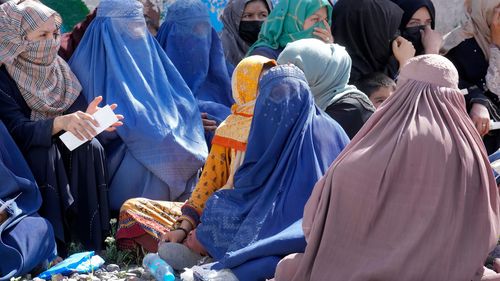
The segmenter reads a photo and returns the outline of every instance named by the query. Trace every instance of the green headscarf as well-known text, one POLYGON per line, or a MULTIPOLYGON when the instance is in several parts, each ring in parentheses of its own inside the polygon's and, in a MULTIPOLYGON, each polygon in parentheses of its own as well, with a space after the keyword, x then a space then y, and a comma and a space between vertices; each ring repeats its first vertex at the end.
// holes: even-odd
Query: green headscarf
POLYGON ((354 86, 348 84, 352 63, 351 59, 345 48, 337 44, 328 44, 318 39, 302 39, 289 44, 286 48, 282 51, 278 59, 278 65, 290 63, 295 65, 301 69, 305 75, 314 98, 316 105, 324 111, 329 106, 348 94, 354 94, 367 109, 374 111, 374 108, 368 97, 354 86))
POLYGON ((263 25, 259 34, 258 40, 253 44, 248 53, 251 53, 255 48, 264 46, 276 49, 285 47, 288 43, 305 38, 313 38, 314 27, 320 27, 325 28, 323 23, 319 22, 307 30, 303 30, 303 25, 305 20, 312 15, 322 7, 327 7, 327 22, 331 24, 332 7, 328 0, 280 0, 276 7, 272 11, 263 25))

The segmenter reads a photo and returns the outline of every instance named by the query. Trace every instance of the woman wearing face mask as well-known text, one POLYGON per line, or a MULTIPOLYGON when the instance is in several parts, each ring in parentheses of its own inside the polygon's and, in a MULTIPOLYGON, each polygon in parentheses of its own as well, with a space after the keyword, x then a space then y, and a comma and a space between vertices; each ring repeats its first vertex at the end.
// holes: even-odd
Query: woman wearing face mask
POLYGON ((415 55, 415 49, 409 41, 400 36, 398 28, 401 22, 403 11, 395 4, 389 0, 361 0, 357 1, 345 0, 339 0, 335 6, 332 17, 333 19, 333 27, 332 32, 337 43, 345 47, 352 59, 352 66, 350 82, 355 85, 357 81, 366 75, 375 72, 381 72, 393 79, 397 77, 400 68, 411 58, 415 55))
POLYGON ((483 138, 488 153, 495 153, 500 147, 500 130, 490 131, 490 120, 500 122, 500 0, 469 0, 465 2, 468 21, 445 36, 445 41, 443 49, 447 56, 459 70, 460 78, 459 88, 467 90, 468 94, 465 96, 470 117, 479 133, 483 138))
POLYGON ((109 220, 108 215, 107 180, 106 167, 103 148, 94 137, 96 133, 92 125, 99 126, 92 116, 103 97, 96 97, 85 110, 87 104, 80 92, 83 88, 64 60, 57 55, 60 42, 59 32, 60 18, 57 13, 39 2, 30 0, 24 1, 12 0, 0 6, 0 117, 27 160, 40 189, 43 200, 39 213, 48 219, 54 228, 55 235, 59 242, 68 242, 75 239, 80 240, 87 249, 101 249, 103 234, 108 230, 109 220), (92 140, 70 152, 59 139, 58 135, 67 130, 82 140, 92 140))
POLYGON ((404 11, 403 17, 400 26, 401 36, 411 42, 415 48, 416 52, 416 55, 429 54, 438 54, 442 44, 442 36, 439 32, 435 31, 435 9, 431 0, 391 0, 395 3, 404 11))
POLYGON ((269 0, 230 0, 224 10, 221 19, 224 25, 221 35, 221 39, 226 59, 234 68, 245 56, 250 46, 256 42, 263 23, 267 18, 272 8, 272 2, 269 0))
POLYGON ((257 41, 252 46, 249 51, 249 55, 261 55, 273 59, 277 59, 284 47, 289 43, 300 39, 311 38, 317 38, 327 43, 333 43, 333 38, 329 31, 330 29, 332 6, 328 0, 281 0, 273 10, 266 21, 263 25, 257 41))

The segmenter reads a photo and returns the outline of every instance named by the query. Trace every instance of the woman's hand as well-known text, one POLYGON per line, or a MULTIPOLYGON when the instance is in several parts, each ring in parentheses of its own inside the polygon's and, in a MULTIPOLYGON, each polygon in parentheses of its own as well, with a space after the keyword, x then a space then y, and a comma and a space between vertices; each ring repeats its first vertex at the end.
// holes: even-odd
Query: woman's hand
POLYGON ((442 46, 443 42, 443 37, 439 32, 434 30, 428 25, 427 25, 425 29, 420 31, 421 33, 422 43, 424 47, 425 54, 439 54, 439 52, 442 46))
POLYGON ((206 113, 201 113, 201 116, 204 129, 207 132, 212 132, 216 130, 217 128, 217 124, 215 120, 208 119, 208 114, 206 113))
POLYGON ((476 103, 474 103, 471 110, 469 114, 478 132, 482 137, 487 134, 489 133, 490 120, 490 116, 488 110, 484 105, 476 103))
POLYGON ((8 216, 7 212, 5 211, 1 212, 0 213, 0 225, 5 221, 7 220, 8 216))
POLYGON ((62 130, 73 133, 76 137, 82 141, 86 140, 84 139, 91 140, 97 134, 93 127, 90 124, 98 128, 99 124, 90 114, 79 111, 74 113, 56 117, 53 123, 53 136, 62 130))
POLYGON ((188 220, 182 220, 179 227, 183 229, 178 229, 170 231, 164 234, 160 239, 161 242, 166 241, 167 241, 175 243, 182 243, 187 237, 187 233, 188 233, 194 228, 188 220))
POLYGON ((404 38, 400 36, 393 41, 392 47, 393 53, 399 63, 400 67, 400 70, 407 62, 407 61, 415 56, 415 49, 412 43, 404 38))
POLYGON ((490 29, 491 29, 491 33, 492 43, 496 45, 499 49, 500 47, 500 4, 495 10, 493 17, 492 23, 490 29))
POLYGON ((161 242, 166 241, 174 243, 182 243, 187 237, 186 233, 182 230, 173 230, 164 234, 160 239, 161 242))
POLYGON ((314 30, 313 35, 314 35, 326 43, 334 43, 334 39, 332 34, 331 32, 331 28, 327 21, 325 20, 323 20, 323 22, 325 26, 325 28, 323 28, 315 27, 314 30))
MULTIPOLYGON (((87 108, 86 112, 78 111, 67 115, 59 116, 54 119, 52 134, 54 135, 64 130, 65 131, 73 133, 77 138, 83 141, 85 140, 90 140, 95 137, 97 133, 91 124, 95 127, 99 127, 99 123, 91 116, 100 109, 98 105, 102 100, 102 96, 98 96, 92 101, 87 108)), ((116 127, 124 125, 121 121, 118 121, 109 128, 108 127, 107 131, 112 131, 116 130, 116 127)), ((117 104, 113 104, 109 107, 113 110, 117 108, 117 104)), ((124 117, 121 115, 115 115, 120 120, 123 120, 124 117)))
MULTIPOLYGON (((86 113, 92 115, 100 109, 99 105, 102 101, 103 100, 102 96, 98 96, 89 104, 87 108, 86 113)), ((123 125, 123 123, 121 120, 125 119, 123 115, 117 114, 116 116, 119 121, 110 126, 106 131, 111 132, 115 131, 117 126, 118 127, 123 125)), ((111 110, 115 110, 118 106, 117 104, 111 104, 110 106, 111 110)))

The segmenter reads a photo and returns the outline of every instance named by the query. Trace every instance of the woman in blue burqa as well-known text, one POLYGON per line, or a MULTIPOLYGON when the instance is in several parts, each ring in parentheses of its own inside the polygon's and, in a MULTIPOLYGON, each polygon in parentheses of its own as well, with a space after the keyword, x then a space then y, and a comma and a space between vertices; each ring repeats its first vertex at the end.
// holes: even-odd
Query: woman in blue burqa
POLYGON ((138 197, 158 200, 175 201, 187 198, 196 182, 198 170, 202 167, 207 154, 207 146, 204 139, 202 123, 195 99, 188 87, 163 50, 147 29, 143 13, 143 5, 135 0, 102 0, 98 6, 96 18, 89 27, 69 63, 82 85, 84 95, 89 101, 102 94, 104 101, 112 101, 119 104, 117 112, 124 116, 125 124, 114 133, 105 134, 101 137, 108 159, 110 178, 110 207, 117 212, 125 200, 138 197))
MULTIPOLYGON (((272 68, 263 75, 259 85, 259 92, 248 140, 248 145, 244 161, 234 176, 234 189, 221 190, 215 193, 207 202, 199 225, 191 239, 197 239, 208 255, 219 261, 215 264, 205 266, 218 270, 229 267, 240 281, 253 280, 263 280, 272 278, 280 257, 293 250, 303 251, 306 245, 301 227, 301 219, 305 204, 311 193, 314 186, 349 141, 348 137, 340 125, 315 106, 313 98, 303 72, 295 66, 283 65, 272 68)), ((210 280, 199 267, 194 273, 203 280, 210 280)))
POLYGON ((165 22, 161 26, 157 35, 158 41, 182 76, 198 102, 199 108, 202 114, 207 132, 206 136, 209 146, 213 136, 210 132, 211 127, 214 131, 216 125, 220 124, 230 113, 230 109, 234 102, 231 89, 231 80, 228 71, 221 41, 217 33, 211 24, 207 5, 199 0, 184 0, 176 1, 167 7, 165 22))
POLYGON ((0 120, 0 208, 12 199, 16 199, 8 208, 0 212, 0 280, 9 280, 13 277, 24 275, 36 268, 42 268, 56 258, 56 250, 54 234, 51 224, 46 220, 38 216, 37 212, 41 205, 42 199, 38 187, 30 170, 21 153, 12 139, 3 123, 0 120))
POLYGON ((81 94, 81 85, 64 60, 57 55, 60 44, 60 31, 61 18, 55 11, 34 0, 12 0, 0 5, 0 117, 25 158, 33 174, 43 199, 39 212, 41 216, 48 219, 52 225, 58 242, 60 253, 64 255, 65 250, 64 243, 80 241, 87 249, 100 250, 106 233, 109 228, 108 191, 104 149, 94 137, 96 133, 88 121, 95 123, 91 115, 96 112, 100 97, 87 103, 81 94), (58 137, 67 130, 81 139, 93 139, 70 152, 58 137))

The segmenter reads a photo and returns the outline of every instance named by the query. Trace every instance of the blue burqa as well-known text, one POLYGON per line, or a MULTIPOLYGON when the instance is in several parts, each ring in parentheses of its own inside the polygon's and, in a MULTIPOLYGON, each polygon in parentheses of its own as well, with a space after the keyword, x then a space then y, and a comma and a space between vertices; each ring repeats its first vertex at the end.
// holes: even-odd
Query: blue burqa
POLYGON ((56 257, 56 249, 53 229, 49 222, 38 216, 37 212, 41 205, 41 196, 33 176, 21 153, 2 122, 0 124, 0 206, 9 200, 19 196, 8 210, 8 219, 0 224, 0 280, 8 280, 12 277, 24 275, 32 270, 37 266, 56 257))
POLYGON ((219 123, 224 120, 230 113, 230 108, 234 103, 231 88, 231 80, 229 76, 221 41, 211 24, 207 6, 199 0, 184 0, 175 2, 167 8, 166 20, 161 26, 157 36, 158 41, 180 73, 199 102, 200 111, 209 113, 219 123))
POLYGON ((111 136, 102 135, 102 141, 108 154, 111 179, 110 186, 110 206, 116 210, 127 199, 134 197, 144 197, 160 200, 178 200, 191 192, 197 171, 201 168, 208 153, 199 111, 194 97, 181 76, 156 40, 147 31, 142 4, 135 0, 102 0, 98 7, 97 16, 87 30, 81 42, 70 60, 70 65, 83 87, 83 94, 89 102, 101 94, 104 98, 104 103, 118 103, 116 112, 124 115, 124 126, 118 128, 117 132, 119 141, 111 136))
POLYGON ((270 69, 262 78, 259 85, 259 95, 257 99, 244 162, 235 175, 234 190, 219 190, 208 200, 201 219, 201 223, 196 230, 196 236, 209 253, 217 262, 212 269, 231 268, 240 281, 251 280, 262 280, 273 277, 277 263, 285 255, 296 252, 303 252, 306 245, 300 222, 303 215, 304 207, 316 183, 348 143, 349 139, 341 126, 314 105, 314 100, 302 71, 292 65, 282 65, 270 69))
MULTIPOLYGON (((494 164, 496 168, 497 167, 500 166, 499 164, 500 162, 500 150, 495 153, 491 155, 490 155, 489 159, 493 166, 494 164)), ((494 175, 496 179, 497 184, 499 184, 500 186, 500 170, 495 170, 494 168, 494 175)))

